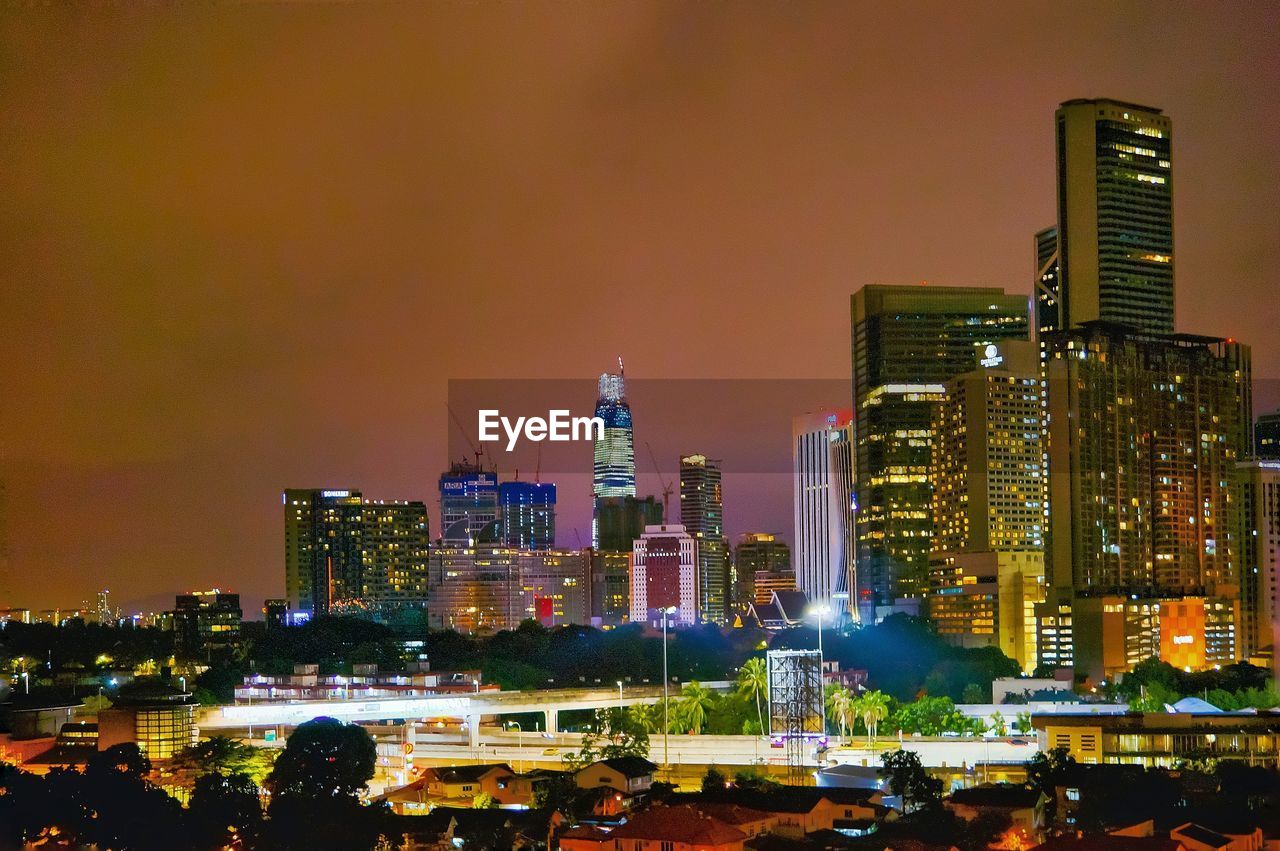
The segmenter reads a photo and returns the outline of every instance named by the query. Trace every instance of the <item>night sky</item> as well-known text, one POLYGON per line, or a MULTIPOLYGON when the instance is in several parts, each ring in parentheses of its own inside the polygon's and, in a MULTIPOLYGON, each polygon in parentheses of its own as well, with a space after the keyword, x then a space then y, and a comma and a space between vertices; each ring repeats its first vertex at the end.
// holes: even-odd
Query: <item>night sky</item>
MULTIPOLYGON (((8 559, 0 606, 71 606, 106 586, 127 610, 171 606, 173 592, 218 585, 245 593, 247 609, 284 590, 280 492, 285 486, 359 486, 370 496, 426 499, 436 523, 435 483, 448 455, 447 380, 469 378, 581 378, 589 406, 596 376, 623 354, 632 377, 848 378, 848 294, 868 282, 987 284, 1030 292, 1033 232, 1054 222, 1053 108, 1065 98, 1113 97, 1161 107, 1173 117, 1178 327, 1252 343, 1257 377, 1278 377, 1280 210, 1280 8, 1274 4, 822 3, 440 3, 424 4, 122 9, 5 9, 0 16, 0 459, 8 559)), ((791 531, 790 482, 781 474, 726 483, 727 530, 791 531)), ((562 545, 586 524, 585 484, 563 487, 562 545)), ((650 469, 642 445, 662 424, 636 410, 639 469, 650 469)), ((1258 410, 1280 405, 1275 383, 1259 386, 1258 410)))

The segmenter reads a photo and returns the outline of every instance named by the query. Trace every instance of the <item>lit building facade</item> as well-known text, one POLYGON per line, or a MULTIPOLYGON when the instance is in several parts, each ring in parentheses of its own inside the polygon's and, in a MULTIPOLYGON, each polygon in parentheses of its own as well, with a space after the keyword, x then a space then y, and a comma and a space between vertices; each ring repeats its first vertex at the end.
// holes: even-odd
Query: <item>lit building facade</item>
POLYGON ((361 491, 350 489, 287 489, 283 494, 285 537, 285 573, 286 595, 291 609, 316 614, 328 614, 332 595, 330 591, 334 575, 340 583, 357 578, 361 572, 363 525, 360 519, 362 502, 361 491))
POLYGON ((462 462, 453 465, 439 480, 441 526, 440 539, 444 545, 465 547, 499 542, 498 520, 499 516, 498 485, 496 472, 482 470, 478 465, 462 462))
POLYGON ((1063 331, 1096 320, 1126 324, 1147 332, 1169 334, 1174 332, 1174 269, 1170 119, 1158 109, 1107 99, 1065 101, 1056 112, 1058 255, 1063 331))
POLYGON ((853 477, 853 413, 848 409, 819 411, 794 417, 792 423, 793 510, 794 518, 794 570, 796 585, 812 602, 829 607, 840 618, 859 617, 850 592, 856 586, 853 537, 855 500, 853 477))
POLYGON ((620 374, 601 374, 598 384, 598 396, 595 415, 604 422, 603 436, 594 443, 593 494, 596 498, 609 497, 635 496, 635 466, 632 416, 625 389, 625 379, 620 365, 620 374))
POLYGON ((418 501, 368 501, 356 490, 295 489, 284 491, 287 601, 290 610, 314 615, 349 613, 379 618, 402 607, 420 607, 425 603, 427 554, 431 538, 425 503, 418 501))
POLYGON ((174 649, 177 656, 189 658, 205 658, 208 653, 225 651, 237 647, 240 641, 242 614, 239 594, 222 592, 215 589, 210 591, 194 592, 175 596, 175 608, 167 614, 174 633, 174 649))
POLYGON ((614 552, 602 550, 592 550, 590 566, 590 612, 592 625, 615 626, 628 622, 630 617, 630 552, 614 552))
POLYGON ((931 560, 930 573, 929 614, 939 635, 953 645, 964 647, 995 646, 1030 674, 1038 663, 1036 606, 1044 601, 1043 553, 1036 551, 980 551, 936 554, 931 560))
POLYGON ((698 563, 700 620, 711 623, 724 623, 727 619, 730 582, 729 560, 723 526, 722 472, 720 462, 698 454, 682 456, 680 463, 680 499, 681 521, 687 533, 695 537, 698 563))
MULTIPOLYGON (((1122 326, 1091 322, 1082 328, 1047 336, 1043 344, 1046 380, 1049 507, 1047 572, 1051 595, 1059 602, 1072 601, 1076 667, 1096 680, 1112 676, 1133 663, 1132 645, 1150 642, 1143 627, 1118 631, 1114 624, 1135 621, 1129 609, 1187 597, 1205 597, 1211 612, 1236 611, 1240 595, 1245 523, 1236 465, 1247 446, 1250 399, 1249 349, 1240 344, 1208 337, 1140 334, 1122 326), (1098 605, 1085 600, 1121 598, 1130 603, 1103 603, 1101 614, 1124 615, 1120 618, 1094 618, 1098 605)), ((1208 649, 1207 665, 1235 661, 1237 647, 1208 649)))
POLYGON ((1255 766, 1273 767, 1280 756, 1280 712, 1262 711, 1258 712, 1171 713, 1079 714, 1033 714, 1030 721, 1037 734, 1041 751, 1062 747, 1080 764, 1130 764, 1156 768, 1172 768, 1183 762, 1217 758, 1242 761, 1255 766))
POLYGON ((764 533, 744 533, 739 538, 734 550, 735 602, 742 611, 752 602, 767 603, 773 590, 794 590, 796 586, 795 572, 791 568, 790 550, 787 544, 775 535, 764 533))
POLYGON ((1028 297, 1008 294, 997 288, 872 285, 853 294, 851 307, 853 391, 856 599, 865 619, 890 613, 900 598, 923 597, 927 590, 933 522, 931 476, 932 427, 935 406, 942 401, 946 381, 971 369, 986 346, 1008 339, 1031 339, 1028 297))
POLYGON ((438 547, 430 555, 428 609, 428 623, 432 629, 453 629, 460 632, 485 634, 515 628, 524 620, 532 619, 550 625, 588 622, 590 552, 557 550, 523 551, 492 545, 475 547, 438 547))
POLYGON ((697 624, 701 610, 698 594, 700 586, 698 575, 697 542, 681 524, 661 524, 648 527, 633 546, 631 565, 630 621, 661 626, 663 610, 676 608, 669 623, 685 626, 697 624))
POLYGON ((527 550, 541 550, 554 548, 555 542, 556 485, 550 483, 513 481, 500 484, 498 490, 500 513, 500 541, 503 546, 527 550))
POLYGON ((1247 525, 1244 552, 1244 574, 1241 593, 1242 623, 1240 631, 1244 657, 1259 656, 1265 648, 1272 647, 1272 663, 1277 669, 1277 680, 1280 681, 1280 665, 1276 665, 1274 648, 1280 635, 1280 515, 1280 461, 1251 460, 1240 465, 1244 507, 1247 525))

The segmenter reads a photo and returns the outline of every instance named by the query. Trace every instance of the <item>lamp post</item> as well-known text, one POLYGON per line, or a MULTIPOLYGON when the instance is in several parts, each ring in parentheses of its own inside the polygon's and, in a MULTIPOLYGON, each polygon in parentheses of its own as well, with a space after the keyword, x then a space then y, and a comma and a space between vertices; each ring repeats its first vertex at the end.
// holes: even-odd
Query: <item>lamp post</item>
POLYGON ((670 769, 669 754, 669 709, 668 688, 669 684, 667 644, 667 623, 669 615, 676 611, 676 607, 671 607, 662 610, 663 660, 663 726, 664 748, 664 763, 669 773, 670 769))
POLYGON ((618 679, 617 684, 619 692, 619 706, 620 712, 625 713, 625 709, 623 703, 623 681, 618 679))

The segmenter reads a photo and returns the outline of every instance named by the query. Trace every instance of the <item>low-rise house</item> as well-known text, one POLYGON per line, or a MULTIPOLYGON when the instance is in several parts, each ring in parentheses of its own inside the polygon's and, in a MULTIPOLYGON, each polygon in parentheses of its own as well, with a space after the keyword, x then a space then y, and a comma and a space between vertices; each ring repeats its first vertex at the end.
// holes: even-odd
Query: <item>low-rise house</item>
POLYGON ((1036 806, 1041 793, 1011 784, 989 784, 955 791, 943 802, 945 807, 958 817, 971 821, 985 815, 995 814, 1008 817, 1013 827, 1029 833, 1037 829, 1036 806))
POLYGON ((529 803, 516 799, 513 781, 517 776, 506 763, 426 768, 421 777, 409 784, 390 791, 383 797, 399 812, 419 812, 434 805, 460 804, 466 806, 480 793, 488 794, 501 804, 529 803))
POLYGON ((650 809, 638 812, 626 822, 612 831, 613 847, 605 846, 600 851, 742 851, 748 836, 742 830, 704 814, 692 806, 656 806, 650 809))
POLYGON ((810 834, 842 828, 849 835, 859 835, 865 832, 867 823, 879 823, 897 818, 897 813, 880 803, 883 795, 879 790, 780 786, 767 791, 732 787, 714 792, 672 796, 669 802, 699 806, 705 802, 734 804, 768 814, 775 819, 769 832, 789 838, 800 839, 810 834))
POLYGON ((1261 851, 1265 842, 1261 828, 1256 828, 1250 833, 1234 835, 1216 831, 1204 826, 1190 822, 1174 828, 1170 832, 1170 838, 1179 841, 1190 851, 1261 851))
POLYGON ((648 792, 652 785, 654 773, 658 767, 653 763, 640 757, 617 757, 596 762, 579 770, 574 777, 579 788, 588 789, 607 787, 632 796, 640 795, 648 792))

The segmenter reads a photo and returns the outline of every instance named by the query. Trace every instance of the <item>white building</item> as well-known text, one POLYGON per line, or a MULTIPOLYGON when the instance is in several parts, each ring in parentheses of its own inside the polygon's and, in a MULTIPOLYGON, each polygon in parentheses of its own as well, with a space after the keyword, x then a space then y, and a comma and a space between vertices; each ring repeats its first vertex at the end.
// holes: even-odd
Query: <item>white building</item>
POLYGON ((847 613, 858 618, 857 606, 851 604, 849 589, 856 587, 852 540, 854 504, 852 452, 853 428, 851 410, 825 410, 793 418, 793 463, 794 519, 793 563, 798 589, 817 605, 827 605, 837 617, 847 613))
POLYGON ((648 623, 654 626, 661 626, 661 611, 673 607, 677 609, 669 623, 687 627, 698 623, 699 610, 696 542, 682 524, 647 525, 641 537, 634 542, 630 567, 631 597, 630 621, 634 623, 648 623))

